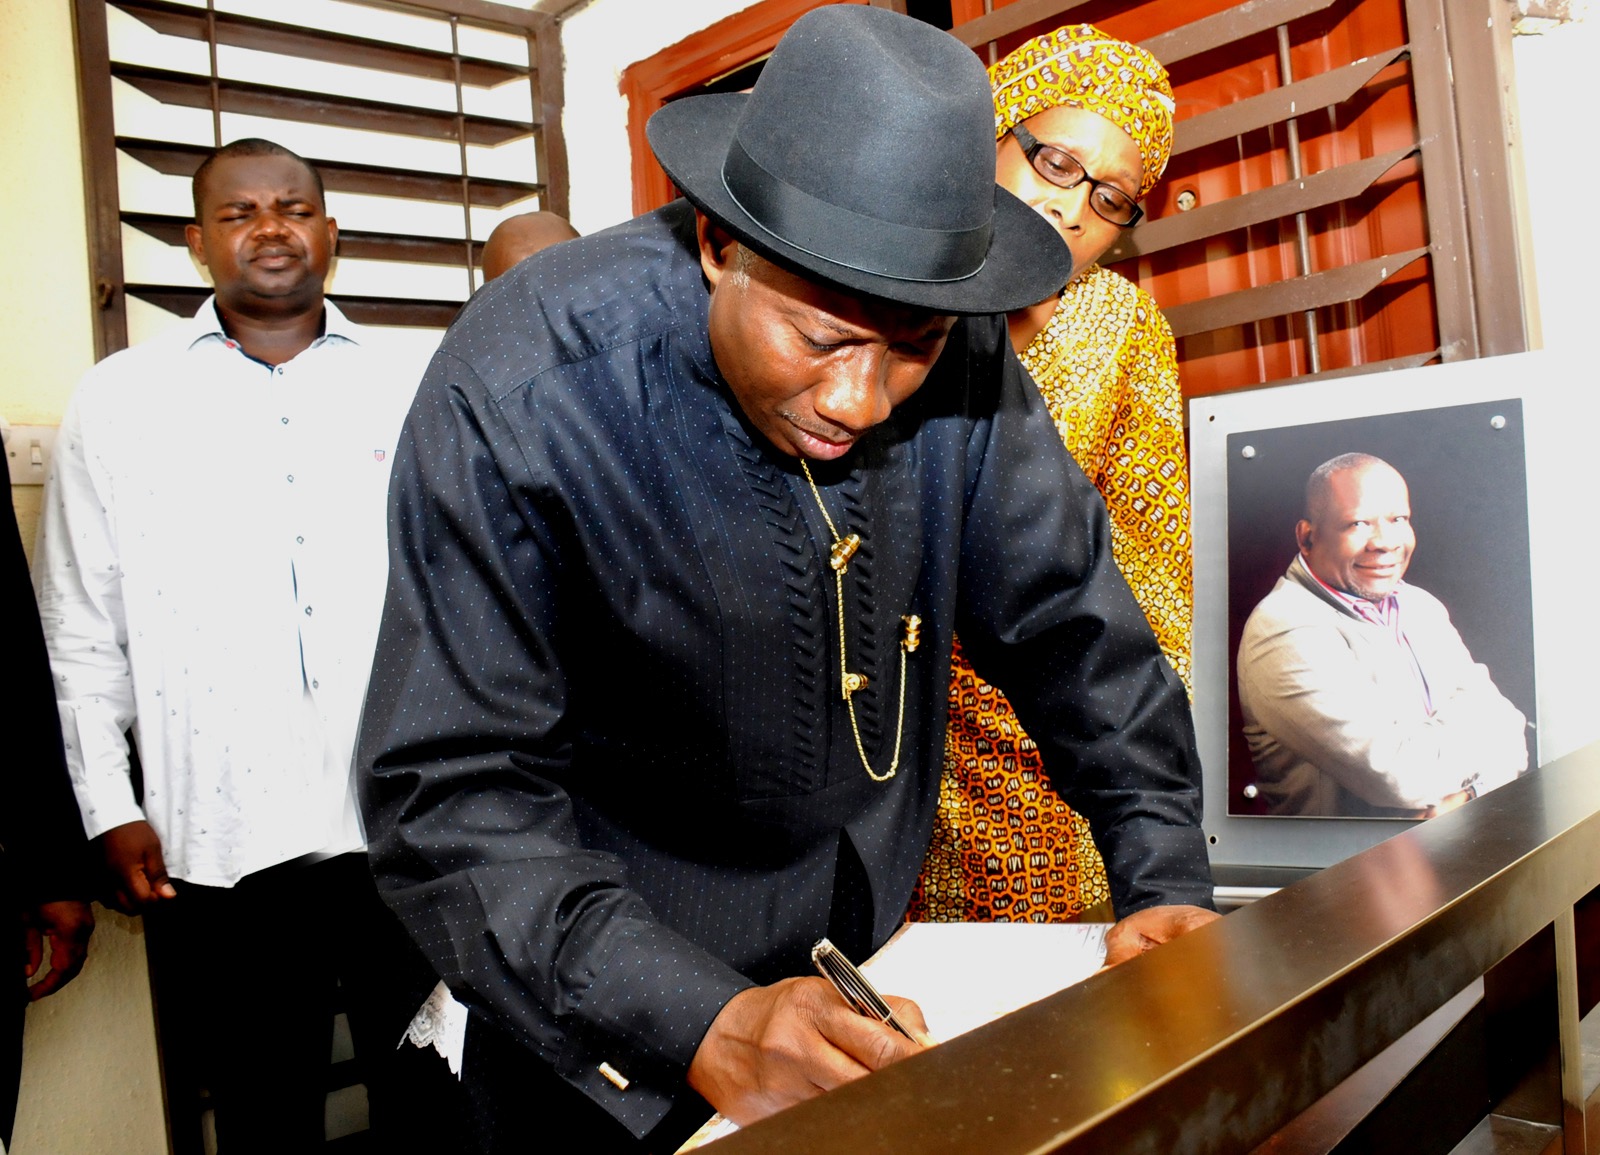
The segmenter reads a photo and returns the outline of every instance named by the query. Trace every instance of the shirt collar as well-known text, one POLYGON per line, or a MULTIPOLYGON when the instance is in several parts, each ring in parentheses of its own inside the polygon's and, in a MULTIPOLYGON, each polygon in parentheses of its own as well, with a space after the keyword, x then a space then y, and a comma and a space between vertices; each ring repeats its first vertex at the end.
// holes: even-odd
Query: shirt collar
MULTIPOLYGON (((223 328, 216 306, 216 297, 212 293, 204 302, 194 316, 187 323, 188 327, 184 343, 186 348, 191 348, 202 340, 213 337, 226 343, 229 339, 223 328)), ((325 324, 323 334, 312 343, 313 347, 331 338, 362 344, 361 329, 348 319, 332 301, 324 300, 325 324)))

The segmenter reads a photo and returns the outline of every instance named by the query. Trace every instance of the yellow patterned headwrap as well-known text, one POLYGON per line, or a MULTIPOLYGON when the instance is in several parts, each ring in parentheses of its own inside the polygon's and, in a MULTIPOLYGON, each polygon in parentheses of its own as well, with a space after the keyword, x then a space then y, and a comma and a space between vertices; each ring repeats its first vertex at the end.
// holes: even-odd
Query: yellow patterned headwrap
POLYGON ((1175 102, 1168 75, 1158 60, 1145 49, 1106 34, 1088 23, 1064 27, 1025 43, 988 69, 996 112, 996 140, 1027 117, 1062 105, 1082 108, 1104 117, 1131 137, 1140 151, 1142 162, 1141 198, 1154 186, 1167 165, 1173 142, 1175 102))

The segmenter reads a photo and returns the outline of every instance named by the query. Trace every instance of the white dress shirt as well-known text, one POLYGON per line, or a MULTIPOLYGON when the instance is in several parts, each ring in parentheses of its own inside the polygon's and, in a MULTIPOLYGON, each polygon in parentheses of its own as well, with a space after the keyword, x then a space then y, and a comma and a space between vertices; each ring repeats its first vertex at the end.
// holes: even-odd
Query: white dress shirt
POLYGON ((423 366, 326 305, 326 332, 301 354, 275 369, 249 357, 224 334, 211 299, 190 322, 95 365, 81 382, 64 416, 46 489, 35 573, 71 773, 89 837, 144 817, 161 837, 169 874, 195 883, 228 887, 244 875, 302 855, 363 848, 349 768, 381 611, 386 577, 386 490, 396 440, 423 366), (144 775, 143 807, 131 786, 124 731, 133 724, 144 775))

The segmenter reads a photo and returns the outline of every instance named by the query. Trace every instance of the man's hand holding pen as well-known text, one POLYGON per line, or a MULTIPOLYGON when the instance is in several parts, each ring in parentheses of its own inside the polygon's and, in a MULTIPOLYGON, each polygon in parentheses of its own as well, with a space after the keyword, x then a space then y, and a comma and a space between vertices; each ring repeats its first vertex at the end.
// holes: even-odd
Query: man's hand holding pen
POLYGON ((730 1000, 712 1023, 688 1070, 688 1084, 724 1115, 743 1126, 916 1053, 926 1045, 928 1031, 921 1011, 913 1001, 885 995, 897 1019, 917 1038, 909 1040, 889 1026, 855 1012, 827 980, 807 977, 747 989, 730 1000))

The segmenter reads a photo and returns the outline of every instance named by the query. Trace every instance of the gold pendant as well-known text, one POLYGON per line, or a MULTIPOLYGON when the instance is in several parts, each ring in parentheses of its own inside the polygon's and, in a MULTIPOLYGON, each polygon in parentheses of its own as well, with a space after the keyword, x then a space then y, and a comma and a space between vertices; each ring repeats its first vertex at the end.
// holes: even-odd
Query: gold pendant
POLYGON ((841 538, 807 464, 802 458, 801 467, 833 540, 829 553, 829 564, 835 575, 835 591, 838 626, 838 642, 842 696, 847 705, 853 735, 862 766, 871 780, 881 783, 891 780, 897 773, 903 740, 906 687, 906 656, 920 646, 921 617, 914 614, 902 617, 903 635, 900 644, 899 696, 893 754, 887 770, 881 773, 874 770, 866 754, 852 694, 868 686, 869 680, 865 675, 848 672, 846 668, 847 641, 845 623, 843 573, 862 543, 860 536, 853 533, 841 538))
POLYGON ((859 535, 852 533, 842 539, 835 541, 830 550, 830 567, 834 572, 843 572, 859 548, 862 540, 859 535))

